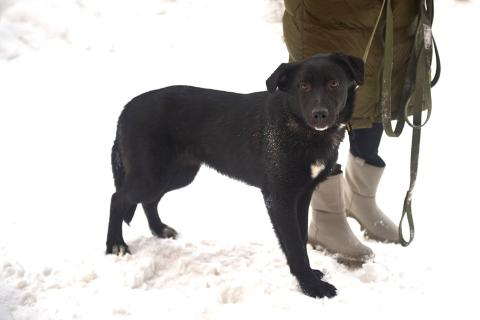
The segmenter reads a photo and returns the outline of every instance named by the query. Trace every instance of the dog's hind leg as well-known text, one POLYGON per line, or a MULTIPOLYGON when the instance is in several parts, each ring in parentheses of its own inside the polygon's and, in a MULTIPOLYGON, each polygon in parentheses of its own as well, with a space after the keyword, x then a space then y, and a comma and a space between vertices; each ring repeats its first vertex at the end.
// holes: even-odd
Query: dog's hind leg
POLYGON ((136 208, 136 204, 130 203, 122 193, 117 192, 112 195, 111 201, 109 222, 108 227, 107 239, 106 246, 107 244, 106 254, 112 254, 123 255, 130 252, 128 247, 125 242, 123 238, 122 229, 122 225, 126 215, 132 215, 136 208))
POLYGON ((152 202, 146 203, 142 203, 142 205, 146 215, 150 229, 153 235, 162 238, 177 238, 177 232, 172 228, 162 222, 159 216, 157 207, 161 197, 157 200, 152 202))
POLYGON ((186 186, 190 184, 194 179, 200 168, 200 164, 192 164, 190 165, 185 165, 179 166, 175 169, 173 174, 169 182, 166 192, 172 191, 186 186))
POLYGON ((173 173, 165 190, 156 200, 149 202, 141 202, 147 218, 150 229, 154 235, 163 238, 176 238, 177 232, 172 228, 162 222, 158 213, 158 203, 165 193, 186 186, 192 182, 196 175, 201 165, 193 165, 189 166, 180 166, 174 170, 172 170, 173 173))

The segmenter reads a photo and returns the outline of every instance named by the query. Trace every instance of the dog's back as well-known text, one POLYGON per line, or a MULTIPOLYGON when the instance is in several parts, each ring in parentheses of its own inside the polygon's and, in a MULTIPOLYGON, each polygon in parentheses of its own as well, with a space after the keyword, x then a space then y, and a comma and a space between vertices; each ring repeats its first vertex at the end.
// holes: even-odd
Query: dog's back
MULTIPOLYGON (((204 163, 227 175, 258 187, 261 176, 260 159, 262 147, 262 138, 266 112, 265 103, 268 96, 267 92, 243 94, 186 86, 173 86, 144 93, 135 98, 126 105, 119 119, 116 143, 118 152, 112 153, 112 165, 119 168, 118 153, 120 153, 126 170, 143 171, 135 165, 144 166, 147 161, 142 158, 146 150, 156 149, 156 163, 160 164, 170 161, 178 161, 197 165, 204 163)), ((115 181, 121 181, 120 177, 115 181)))

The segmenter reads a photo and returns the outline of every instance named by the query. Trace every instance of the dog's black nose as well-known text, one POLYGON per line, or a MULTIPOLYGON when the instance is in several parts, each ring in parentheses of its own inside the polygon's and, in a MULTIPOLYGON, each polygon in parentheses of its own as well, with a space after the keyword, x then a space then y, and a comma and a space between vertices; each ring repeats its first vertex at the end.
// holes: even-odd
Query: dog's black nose
POLYGON ((328 117, 328 109, 324 108, 318 108, 320 109, 315 109, 312 111, 312 115, 314 119, 319 121, 324 120, 328 117))

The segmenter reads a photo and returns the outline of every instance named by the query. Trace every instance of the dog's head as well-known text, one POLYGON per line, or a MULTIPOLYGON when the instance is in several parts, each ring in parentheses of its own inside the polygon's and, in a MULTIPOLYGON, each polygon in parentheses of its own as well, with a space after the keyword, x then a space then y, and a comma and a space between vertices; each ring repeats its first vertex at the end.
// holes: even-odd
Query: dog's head
POLYGON ((364 65, 362 59, 338 53, 319 54, 299 62, 289 63, 282 63, 266 81, 268 91, 273 94, 277 89, 286 93, 293 97, 296 101, 292 110, 306 125, 318 131, 322 131, 339 124, 345 124, 350 120, 353 110, 353 102, 356 86, 363 84, 364 76, 364 65))

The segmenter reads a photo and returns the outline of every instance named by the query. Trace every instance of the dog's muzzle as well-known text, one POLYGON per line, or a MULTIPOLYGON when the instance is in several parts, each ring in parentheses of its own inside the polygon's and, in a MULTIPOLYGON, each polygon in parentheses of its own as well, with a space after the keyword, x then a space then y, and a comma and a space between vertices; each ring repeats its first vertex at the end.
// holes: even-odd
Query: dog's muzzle
POLYGON ((318 131, 323 131, 329 128, 329 111, 327 108, 321 107, 323 108, 317 108, 312 111, 311 120, 313 128, 318 131))

